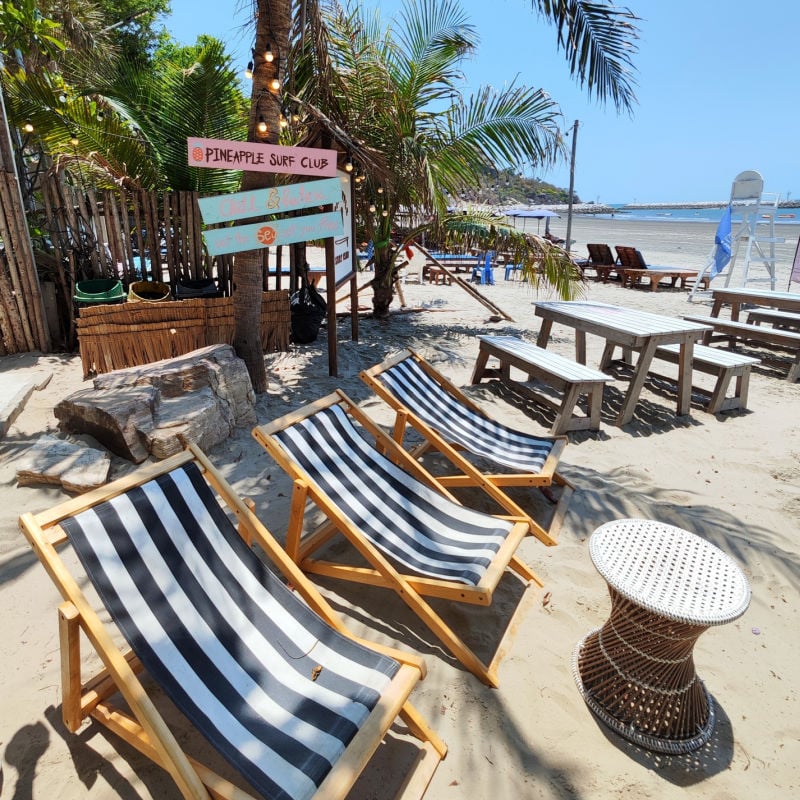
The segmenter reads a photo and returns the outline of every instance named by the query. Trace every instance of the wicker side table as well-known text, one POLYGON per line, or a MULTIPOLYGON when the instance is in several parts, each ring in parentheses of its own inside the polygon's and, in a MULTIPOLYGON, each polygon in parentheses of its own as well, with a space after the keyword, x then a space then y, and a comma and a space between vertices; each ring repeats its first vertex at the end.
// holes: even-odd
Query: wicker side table
POLYGON ((750 602, 750 588, 742 571, 726 554, 700 537, 679 528, 650 520, 624 519, 604 524, 592 534, 589 545, 592 562, 607 582, 612 603, 609 619, 601 628, 589 633, 576 647, 573 662, 574 678, 589 708, 611 729, 633 742, 651 750, 674 754, 686 753, 701 747, 711 736, 715 722, 714 702, 696 673, 692 656, 695 642, 708 627, 728 623, 743 615, 750 602))

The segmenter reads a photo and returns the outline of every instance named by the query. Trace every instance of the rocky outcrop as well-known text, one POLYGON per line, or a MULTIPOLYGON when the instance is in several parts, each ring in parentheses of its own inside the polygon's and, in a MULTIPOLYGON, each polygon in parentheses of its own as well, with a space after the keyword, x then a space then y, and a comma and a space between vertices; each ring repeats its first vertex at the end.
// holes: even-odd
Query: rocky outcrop
POLYGON ((94 378, 93 388, 79 391, 59 403, 54 411, 63 431, 90 434, 114 453, 137 463, 151 455, 160 460, 181 450, 183 438, 207 449, 229 437, 237 426, 255 424, 255 396, 244 362, 236 356, 231 345, 214 345, 174 358, 104 374, 94 378))

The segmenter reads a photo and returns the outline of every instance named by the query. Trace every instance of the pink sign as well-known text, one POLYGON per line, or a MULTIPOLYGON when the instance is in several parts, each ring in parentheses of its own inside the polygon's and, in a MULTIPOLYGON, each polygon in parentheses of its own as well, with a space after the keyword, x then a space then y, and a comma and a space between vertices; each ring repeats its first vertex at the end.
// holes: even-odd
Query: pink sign
POLYGON ((246 142, 188 137, 187 141, 189 166, 211 168, 332 177, 336 175, 337 151, 328 149, 293 147, 246 142))

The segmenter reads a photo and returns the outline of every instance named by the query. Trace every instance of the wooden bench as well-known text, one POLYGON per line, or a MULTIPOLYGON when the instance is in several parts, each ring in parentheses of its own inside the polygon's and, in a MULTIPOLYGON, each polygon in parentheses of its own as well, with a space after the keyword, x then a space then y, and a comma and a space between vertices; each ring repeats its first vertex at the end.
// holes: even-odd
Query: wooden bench
POLYGON ((610 376, 515 337, 507 336, 479 336, 480 348, 471 382, 476 385, 485 377, 498 378, 505 384, 556 412, 556 417, 550 432, 555 435, 577 430, 598 430, 600 426, 600 414, 604 384, 614 379, 610 376), (512 366, 527 374, 529 381, 537 380, 564 393, 563 399, 560 405, 552 399, 510 378, 510 370, 512 366), (585 393, 587 400, 587 415, 575 416, 574 411, 579 399, 585 393), (487 363, 490 356, 497 358, 500 363, 499 369, 487 369, 487 363))
MULTIPOLYGON (((791 331, 713 317, 703 317, 685 316, 684 319, 711 326, 713 330, 704 334, 703 344, 708 344, 712 341, 728 340, 730 348, 737 339, 744 343, 748 342, 787 350, 793 358, 786 378, 792 383, 800 378, 800 332, 791 331)), ((786 360, 773 358, 767 355, 761 355, 761 361, 770 365, 785 368, 786 360)))
POLYGON ((757 308, 749 310, 747 320, 748 323, 758 325, 762 322, 770 323, 775 328, 796 330, 800 330, 800 314, 780 310, 772 309, 757 308))
MULTIPOLYGON (((696 344, 693 349, 692 368, 697 371, 718 377, 714 389, 710 392, 698 387, 693 386, 693 392, 708 396, 706 410, 713 414, 732 409, 746 409, 751 367, 755 364, 760 363, 759 359, 742 355, 733 351, 696 344), (736 377, 733 397, 726 397, 731 380, 736 377)), ((673 364, 679 364, 680 356, 680 346, 676 344, 658 346, 653 359, 667 361, 673 364)), ((665 377, 651 371, 648 373, 660 377, 665 377)))

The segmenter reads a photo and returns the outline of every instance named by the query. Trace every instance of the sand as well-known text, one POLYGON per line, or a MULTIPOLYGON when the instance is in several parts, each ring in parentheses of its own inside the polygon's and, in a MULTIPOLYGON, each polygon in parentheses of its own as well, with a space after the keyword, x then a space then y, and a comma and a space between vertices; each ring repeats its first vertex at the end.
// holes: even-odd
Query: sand
MULTIPOLYGON (((356 633, 423 653, 430 671, 412 699, 450 748, 426 795, 429 800, 665 798, 788 798, 800 795, 798 697, 798 518, 800 514, 800 433, 796 421, 800 389, 769 370, 757 369, 751 380, 750 410, 713 417, 694 404, 690 416, 675 417, 675 397, 652 384, 645 387, 632 424, 619 429, 612 424, 621 389, 609 386, 600 432, 571 433, 560 471, 577 486, 556 548, 526 538, 519 552, 545 582, 545 590, 528 592, 514 629, 504 637, 499 689, 488 689, 461 668, 389 593, 326 585, 325 591, 356 633), (751 607, 738 621, 704 632, 695 649, 696 668, 717 702, 718 724, 709 744, 689 756, 660 756, 626 743, 595 720, 578 693, 570 670, 574 645, 608 616, 607 587, 590 562, 587 539, 602 522, 625 517, 653 518, 696 532, 729 553, 746 573, 753 591, 751 607)), ((3 612, 0 735, 5 796, 17 798, 165 799, 179 796, 164 772, 93 724, 71 736, 61 723, 56 591, 15 526, 19 512, 43 510, 67 496, 60 489, 16 487, 14 462, 41 433, 58 431, 52 405, 83 385, 76 357, 24 355, 0 360, 0 375, 54 374, 46 388, 35 393, 0 444, 0 594, 3 612)), ((270 391, 258 400, 258 418, 265 422, 341 386, 383 424, 392 417, 358 380, 357 372, 404 346, 415 347, 460 386, 468 383, 477 350, 475 335, 487 332, 535 337, 534 289, 498 276, 498 284, 483 291, 516 321, 491 323, 488 311, 456 287, 405 284, 406 302, 428 311, 396 314, 387 323, 362 318, 360 342, 349 342, 349 322, 339 323, 339 377, 328 376, 324 341, 267 358, 270 391)), ((574 224, 575 252, 584 253, 586 241, 639 245, 649 262, 701 267, 713 239, 713 226, 670 223, 630 223, 579 218, 574 224)), ((257 512, 279 538, 285 533, 290 483, 244 429, 208 454, 241 493, 255 499, 257 512)), ((479 652, 490 652, 519 597, 519 583, 507 576, 492 609, 458 608, 447 612, 454 625, 465 627, 479 652)), ((639 291, 591 282, 585 297, 678 316, 707 310, 687 303, 684 290, 639 291)), ((466 388, 470 396, 505 422, 544 434, 553 418, 490 384, 466 388)), ((402 771, 403 760, 393 750, 350 794, 356 800, 380 799, 402 771)), ((786 225, 788 240, 779 253, 780 288, 785 289, 796 233, 786 225)), ((545 524, 552 509, 537 491, 518 497, 545 524)), ((573 331, 555 326, 550 348, 573 356, 573 331)), ((602 344, 589 338, 589 363, 597 364, 602 344)), ((128 472, 132 465, 114 457, 113 476, 128 472)), ((565 222, 559 219, 551 228, 563 237, 565 222)))

